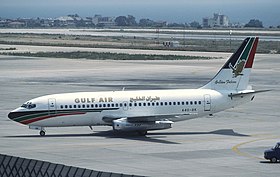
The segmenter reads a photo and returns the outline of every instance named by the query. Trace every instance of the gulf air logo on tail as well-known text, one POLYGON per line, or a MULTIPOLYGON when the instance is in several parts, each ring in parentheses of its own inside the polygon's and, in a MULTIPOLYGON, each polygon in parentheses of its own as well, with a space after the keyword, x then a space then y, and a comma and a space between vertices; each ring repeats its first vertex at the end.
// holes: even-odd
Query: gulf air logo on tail
POLYGON ((229 60, 224 66, 223 68, 226 69, 231 69, 233 74, 232 78, 235 78, 243 75, 242 71, 243 73, 244 68, 252 68, 252 66, 257 45, 258 41, 258 38, 253 37, 251 38, 246 38, 243 42, 239 49, 233 54, 229 60))

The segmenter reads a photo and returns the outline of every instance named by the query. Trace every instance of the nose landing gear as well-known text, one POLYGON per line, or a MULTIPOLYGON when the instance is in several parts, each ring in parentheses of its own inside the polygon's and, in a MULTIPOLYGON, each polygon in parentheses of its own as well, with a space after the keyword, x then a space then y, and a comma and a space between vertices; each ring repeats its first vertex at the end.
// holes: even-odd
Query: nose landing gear
POLYGON ((39 135, 41 136, 45 136, 46 132, 46 129, 45 131, 44 127, 33 126, 29 126, 30 129, 39 130, 40 130, 39 135))

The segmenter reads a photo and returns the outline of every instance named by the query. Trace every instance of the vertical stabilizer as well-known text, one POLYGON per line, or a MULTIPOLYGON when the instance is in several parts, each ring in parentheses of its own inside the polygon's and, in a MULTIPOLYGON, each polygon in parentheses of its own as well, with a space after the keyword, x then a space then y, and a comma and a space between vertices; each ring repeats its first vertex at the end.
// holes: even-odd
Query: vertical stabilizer
POLYGON ((258 42, 258 37, 250 37, 245 39, 239 48, 229 59, 216 75, 211 81, 202 87, 200 88, 203 89, 226 90, 246 90, 248 86, 249 78, 253 64, 258 42))

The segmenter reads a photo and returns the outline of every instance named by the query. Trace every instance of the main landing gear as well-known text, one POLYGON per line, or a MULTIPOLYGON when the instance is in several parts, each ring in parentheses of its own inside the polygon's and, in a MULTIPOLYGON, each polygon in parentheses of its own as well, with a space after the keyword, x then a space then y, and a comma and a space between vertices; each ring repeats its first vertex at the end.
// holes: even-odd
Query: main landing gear
POLYGON ((40 136, 45 136, 45 130, 42 130, 39 132, 40 136))

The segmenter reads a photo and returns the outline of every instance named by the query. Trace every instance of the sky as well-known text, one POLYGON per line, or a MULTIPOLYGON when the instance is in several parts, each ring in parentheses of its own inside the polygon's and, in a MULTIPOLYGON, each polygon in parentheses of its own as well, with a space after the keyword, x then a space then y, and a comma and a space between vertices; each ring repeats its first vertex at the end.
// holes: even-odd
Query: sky
POLYGON ((70 14, 77 14, 82 17, 93 16, 96 14, 100 14, 104 16, 109 16, 132 15, 136 17, 136 21, 142 18, 149 18, 153 20, 161 20, 169 22, 186 23, 194 21, 202 22, 202 17, 212 17, 214 12, 223 14, 228 16, 231 22, 248 23, 250 19, 260 19, 266 27, 271 25, 276 26, 280 25, 280 0, 191 0, 193 1, 187 0, 0 0, 0 17, 5 18, 16 18, 21 17, 30 18, 34 18, 38 17, 42 18, 51 17, 53 18, 70 14))

